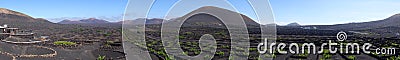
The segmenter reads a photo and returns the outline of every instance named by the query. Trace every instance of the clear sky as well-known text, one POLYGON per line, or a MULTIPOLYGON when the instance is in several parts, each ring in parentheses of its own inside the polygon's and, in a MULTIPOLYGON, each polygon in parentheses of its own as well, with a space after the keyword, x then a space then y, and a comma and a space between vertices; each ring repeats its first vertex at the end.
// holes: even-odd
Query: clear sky
POLYGON ((270 0, 271 5, 273 9, 276 21, 276 23, 281 24, 287 24, 293 22, 298 22, 299 24, 308 25, 321 25, 338 24, 356 22, 363 22, 379 20, 384 19, 398 13, 400 13, 400 0, 328 0, 275 0, 270 0))
MULTIPOLYGON (((153 3, 153 7, 151 8, 147 17, 150 18, 164 18, 165 15, 167 15, 167 11, 169 11, 170 7, 172 7, 176 1, 177 2, 179 1, 177 0, 157 0, 153 3)), ((201 7, 201 6, 198 5, 208 5, 215 6, 227 9, 232 10, 232 9, 226 6, 230 4, 224 4, 225 1, 212 1, 212 0, 207 2, 203 2, 195 1, 194 3, 184 4, 183 5, 187 6, 194 7, 194 9, 190 9, 189 11, 185 11, 188 9, 185 9, 181 8, 182 10, 186 10, 178 12, 178 14, 172 14, 175 16, 168 16, 166 17, 167 19, 179 17, 188 13, 191 12, 191 11, 201 7), (210 2, 212 3, 207 3, 210 2)), ((246 1, 248 0, 227 0, 229 3, 233 5, 234 9, 235 9, 239 12, 252 18, 257 18, 254 16, 256 16, 252 9, 251 5, 246 1)), ((178 9, 180 9, 179 7, 178 9)))
MULTIPOLYGON (((270 4, 272 7, 275 18, 275 22, 279 25, 285 25, 291 23, 296 22, 303 25, 322 25, 341 24, 346 23, 363 22, 374 21, 384 19, 400 12, 400 0, 328 0, 290 0, 270 0, 270 4)), ((172 6, 177 0, 159 0, 154 3, 152 10, 150 10, 149 17, 152 18, 162 18, 168 10, 168 7, 172 6)), ((245 0, 227 0, 234 5, 239 12, 248 16, 254 19, 256 15, 252 11, 250 7, 245 0)))
MULTIPOLYGON (((395 14, 400 13, 400 0, 328 0, 270 0, 273 11, 275 18, 276 23, 280 25, 285 25, 289 23, 296 22, 303 25, 325 25, 346 23, 357 22, 363 22, 379 20, 383 19, 395 14)), ((54 22, 61 21, 50 18, 62 18, 101 17, 105 17, 104 19, 111 21, 120 21, 112 18, 121 18, 121 16, 124 12, 127 0, 0 0, 0 8, 6 8, 21 12, 37 18, 47 18, 54 22), (107 17, 113 17, 108 19, 107 17)), ((166 13, 169 9, 177 0, 156 0, 149 14, 149 18, 162 18, 166 13)), ((255 17, 254 13, 248 4, 247 0, 227 0, 232 4, 233 4, 238 11, 254 19, 255 17)))
MULTIPOLYGON (((24 13, 33 17, 38 18, 46 18, 51 20, 52 22, 51 18, 84 18, 97 17, 101 17, 106 18, 104 17, 111 18, 122 17, 123 13, 124 13, 126 4, 128 0, 0 0, 0 8, 5 8, 13 10, 24 13)), ((54 21, 53 19, 53 23, 61 20, 54 21)))

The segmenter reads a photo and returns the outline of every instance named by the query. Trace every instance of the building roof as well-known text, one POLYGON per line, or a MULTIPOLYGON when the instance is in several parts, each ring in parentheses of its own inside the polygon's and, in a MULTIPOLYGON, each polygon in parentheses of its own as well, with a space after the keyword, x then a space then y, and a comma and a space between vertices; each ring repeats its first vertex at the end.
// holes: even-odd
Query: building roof
POLYGON ((5 28, 8 29, 20 29, 18 28, 5 28))
POLYGON ((5 25, 1 26, 0 27, 1 28, 7 28, 7 27, 6 23, 5 25))

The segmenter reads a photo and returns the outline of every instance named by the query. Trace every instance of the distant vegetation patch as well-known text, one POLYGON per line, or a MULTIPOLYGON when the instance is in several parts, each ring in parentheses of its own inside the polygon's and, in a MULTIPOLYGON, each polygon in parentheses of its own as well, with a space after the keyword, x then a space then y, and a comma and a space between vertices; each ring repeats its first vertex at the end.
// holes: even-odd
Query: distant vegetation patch
POLYGON ((56 45, 64 45, 68 46, 72 45, 76 45, 77 44, 73 42, 63 41, 57 41, 53 43, 56 45))

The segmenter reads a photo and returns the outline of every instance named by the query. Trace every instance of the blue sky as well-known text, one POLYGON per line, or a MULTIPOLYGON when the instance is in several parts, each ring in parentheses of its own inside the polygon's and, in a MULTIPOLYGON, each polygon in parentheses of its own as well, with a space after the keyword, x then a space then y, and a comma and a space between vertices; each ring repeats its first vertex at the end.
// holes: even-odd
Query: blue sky
MULTIPOLYGON (((114 18, 120 16, 121 18, 124 12, 127 1, 128 0, 0 0, 0 7, 9 9, 24 13, 31 16, 38 18, 49 18, 47 19, 56 18, 88 18, 93 17, 114 18)), ((60 20, 54 21, 53 19, 53 22, 56 22, 60 20)))
MULTIPOLYGON (((374 21, 384 19, 400 12, 400 0, 328 0, 322 0, 324 1, 318 0, 270 0, 270 4, 272 7, 276 23, 280 25, 285 25, 291 23, 296 22, 303 25, 324 25, 339 24, 346 23, 363 22, 374 21)), ((159 0, 154 3, 154 6, 151 10, 148 17, 153 18, 161 18, 165 15, 168 10, 168 7, 172 6, 177 0, 159 0)), ((247 15, 254 19, 256 14, 251 10, 250 6, 247 2, 247 0, 227 0, 232 4, 233 4, 238 11, 243 14, 247 15)))
MULTIPOLYGON (((147 17, 152 18, 163 18, 164 16, 170 8, 168 8, 173 6, 175 2, 178 2, 178 0, 156 0, 153 5, 154 6, 150 9, 149 16, 147 17)), ((228 0, 235 8, 238 11, 243 14, 248 15, 253 18, 255 18, 255 15, 250 5, 250 4, 247 3, 247 0, 228 0)), ((209 4, 212 5, 220 5, 217 7, 227 7, 220 1, 211 1, 213 2, 217 2, 222 4, 209 4)), ((187 6, 194 5, 203 5, 198 2, 196 4, 196 2, 194 3, 189 3, 191 4, 187 6)), ((193 7, 200 8, 200 6, 190 6, 193 7)), ((184 13, 188 13, 191 11, 184 11, 186 12, 182 12, 184 13)), ((228 9, 230 8, 225 8, 228 9)), ((192 10, 194 10, 193 8, 192 10)))
POLYGON ((359 22, 363 22, 379 20, 384 19, 398 13, 400 13, 400 0, 328 0, 276 0, 270 0, 271 5, 274 12, 275 18, 276 23, 281 24, 287 24, 293 22, 298 22, 299 24, 312 25, 320 25, 339 24, 344 23, 359 22))
MULTIPOLYGON (((395 14, 400 13, 400 0, 329 0, 331 1, 325 0, 270 0, 273 11, 275 18, 275 22, 281 25, 285 25, 293 22, 297 22, 303 25, 325 25, 346 23, 357 22, 363 22, 379 20, 383 19, 395 14)), ((47 18, 51 21, 55 22, 60 21, 56 18, 67 18, 76 19, 83 18, 97 17, 111 21, 119 21, 121 17, 124 12, 127 0, 0 0, 0 8, 6 8, 21 12, 37 18, 47 18)), ((154 7, 150 11, 149 18, 162 18, 166 13, 169 9, 177 0, 158 0, 154 3, 154 7)), ((255 17, 254 13, 250 7, 245 0, 227 0, 232 4, 233 4, 238 11, 254 19, 255 17)))

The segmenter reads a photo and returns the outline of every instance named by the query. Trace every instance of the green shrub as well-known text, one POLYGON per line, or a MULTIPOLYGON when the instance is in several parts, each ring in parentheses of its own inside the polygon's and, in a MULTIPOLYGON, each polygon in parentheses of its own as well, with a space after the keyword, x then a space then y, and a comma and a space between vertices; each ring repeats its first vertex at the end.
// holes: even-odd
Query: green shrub
POLYGON ((332 56, 329 54, 323 54, 323 59, 330 59, 332 56))
POLYGON ((220 31, 222 32, 218 32, 214 34, 220 35, 224 34, 224 32, 220 31))
POLYGON ((63 41, 57 41, 53 43, 56 45, 67 45, 67 46, 71 45, 75 45, 77 44, 73 42, 63 41))
POLYGON ((323 52, 323 54, 329 54, 330 52, 328 49, 324 49, 323 52))
POLYGON ((275 58, 277 56, 273 53, 271 54, 265 54, 263 55, 267 58, 275 58))
POLYGON ((99 60, 105 60, 105 56, 102 56, 98 55, 100 56, 96 59, 99 60))
POLYGON ((352 55, 353 56, 349 56, 347 57, 351 60, 355 60, 356 58, 356 57, 352 55))
POLYGON ((107 47, 111 47, 110 43, 111 44, 115 44, 114 43, 113 41, 106 41, 105 47, 106 46, 107 47))
POLYGON ((194 33, 190 32, 185 32, 185 34, 186 34, 190 35, 194 33))
POLYGON ((249 51, 257 51, 257 48, 249 48, 249 51))
POLYGON ((113 34, 109 33, 105 33, 102 35, 107 36, 111 36, 113 34))
POLYGON ((222 55, 220 56, 224 55, 224 52, 218 52, 215 54, 222 55))
POLYGON ((184 39, 186 37, 184 36, 178 36, 179 39, 184 39))
POLYGON ((392 56, 386 59, 387 60, 400 60, 400 56, 392 56))
POLYGON ((115 43, 113 42, 115 41, 106 41, 106 43, 111 44, 115 43))

